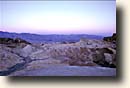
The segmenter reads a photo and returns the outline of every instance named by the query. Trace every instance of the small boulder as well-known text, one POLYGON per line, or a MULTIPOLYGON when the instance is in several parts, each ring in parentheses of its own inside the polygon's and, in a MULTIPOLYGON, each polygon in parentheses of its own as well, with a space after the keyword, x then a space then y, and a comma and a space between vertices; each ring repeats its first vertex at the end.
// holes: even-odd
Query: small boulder
POLYGON ((109 63, 110 64, 112 64, 112 55, 108 53, 104 53, 105 59, 105 61, 109 63))

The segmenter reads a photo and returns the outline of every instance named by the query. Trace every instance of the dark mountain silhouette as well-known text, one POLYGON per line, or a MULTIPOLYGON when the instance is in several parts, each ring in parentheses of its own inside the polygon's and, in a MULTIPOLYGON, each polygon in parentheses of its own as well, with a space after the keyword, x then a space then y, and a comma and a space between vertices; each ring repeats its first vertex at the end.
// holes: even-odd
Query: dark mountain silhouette
POLYGON ((0 31, 0 37, 3 38, 19 38, 23 39, 32 43, 42 43, 57 42, 67 42, 65 41, 70 42, 74 42, 78 41, 82 38, 95 39, 103 39, 103 36, 92 35, 82 34, 75 34, 67 35, 59 34, 55 34, 41 35, 37 34, 25 33, 18 33, 6 32, 0 31))

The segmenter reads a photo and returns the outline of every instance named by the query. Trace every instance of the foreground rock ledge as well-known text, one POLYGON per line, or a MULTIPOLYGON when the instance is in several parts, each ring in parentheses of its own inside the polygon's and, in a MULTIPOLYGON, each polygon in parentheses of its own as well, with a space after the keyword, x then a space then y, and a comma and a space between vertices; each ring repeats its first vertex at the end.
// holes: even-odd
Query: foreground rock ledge
POLYGON ((116 76, 116 69, 114 68, 98 67, 81 66, 80 66, 50 66, 40 69, 25 71, 20 71, 12 74, 9 76, 116 76))

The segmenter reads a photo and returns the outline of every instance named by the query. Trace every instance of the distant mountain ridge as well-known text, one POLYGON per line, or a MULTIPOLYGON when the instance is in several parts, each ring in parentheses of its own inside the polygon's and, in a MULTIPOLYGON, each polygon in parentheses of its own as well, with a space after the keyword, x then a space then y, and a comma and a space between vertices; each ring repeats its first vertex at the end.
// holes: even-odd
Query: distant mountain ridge
POLYGON ((28 41, 32 43, 41 43, 56 42, 67 42, 65 41, 70 42, 74 42, 78 41, 82 38, 95 39, 103 39, 103 36, 92 35, 82 34, 73 34, 69 35, 61 34, 62 35, 56 34, 51 34, 41 35, 37 34, 25 33, 18 33, 6 32, 0 31, 0 37, 5 38, 20 38, 28 41))

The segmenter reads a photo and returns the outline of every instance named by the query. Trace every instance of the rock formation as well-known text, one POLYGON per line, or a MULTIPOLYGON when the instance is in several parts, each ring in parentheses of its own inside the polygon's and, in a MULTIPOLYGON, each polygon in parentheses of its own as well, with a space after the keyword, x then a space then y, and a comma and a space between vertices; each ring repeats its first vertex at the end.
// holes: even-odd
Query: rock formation
POLYGON ((103 67, 116 68, 116 44, 112 41, 116 41, 116 34, 112 34, 114 35, 111 37, 104 38, 104 40, 85 39, 81 39, 79 42, 65 43, 58 43, 40 44, 32 44, 24 40, 18 38, 14 39, 8 38, 0 38, 0 76, 2 73, 2 75, 6 74, 7 75, 12 74, 15 72, 16 74, 19 70, 17 69, 20 69, 20 71, 25 72, 30 70, 43 68, 49 65, 50 67, 50 65, 69 66, 84 66, 99 67, 103 67), (22 66, 23 67, 22 69, 18 66, 22 66), (13 71, 10 69, 14 69, 13 71))
POLYGON ((12 48, 16 48, 18 46, 19 47, 23 47, 27 45, 28 44, 32 44, 22 39, 18 38, 13 39, 11 38, 0 38, 0 44, 4 44, 9 47, 12 48))
POLYGON ((103 38, 104 41, 113 42, 115 43, 116 41, 116 37, 117 37, 115 32, 112 36, 106 37, 103 38))

